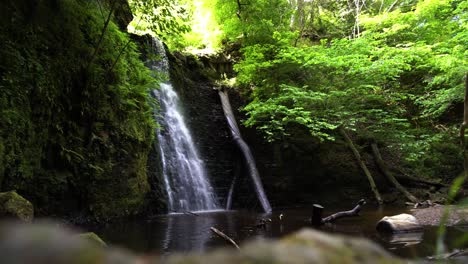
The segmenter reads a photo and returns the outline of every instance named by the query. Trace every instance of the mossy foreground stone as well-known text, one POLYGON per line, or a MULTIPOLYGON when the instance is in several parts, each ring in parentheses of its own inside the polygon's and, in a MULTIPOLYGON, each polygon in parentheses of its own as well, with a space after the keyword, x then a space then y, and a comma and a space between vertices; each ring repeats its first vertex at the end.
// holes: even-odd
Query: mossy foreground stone
POLYGON ((34 216, 34 212, 33 205, 27 200, 14 191, 0 193, 0 218, 5 217, 11 218, 15 218, 27 222, 31 222, 34 216))
POLYGON ((131 263, 138 263, 138 257, 122 249, 103 247, 88 239, 84 239, 71 230, 58 227, 57 223, 41 223, 27 224, 15 222, 17 223, 0 223, 0 263, 17 264, 27 263, 44 264, 76 264, 131 263))
POLYGON ((370 263, 374 264, 385 263, 406 263, 390 254, 379 246, 366 239, 337 235, 328 234, 318 231, 310 229, 304 229, 279 241, 256 241, 248 243, 242 246, 240 251, 228 250, 218 250, 208 254, 173 256, 167 259, 165 263, 171 264, 194 263, 219 263, 228 264, 251 263, 289 263, 293 264, 298 263, 370 263))
POLYGON ((0 254, 2 263, 16 264, 25 263, 45 263, 49 264, 70 263, 149 263, 181 264, 200 263, 245 264, 306 263, 370 263, 374 264, 385 263, 397 264, 406 262, 393 256, 369 240, 338 235, 331 235, 309 229, 305 229, 278 241, 256 241, 244 244, 239 250, 232 248, 219 249, 208 253, 161 256, 137 255, 118 248, 100 246, 95 243, 80 237, 68 230, 59 228, 54 224, 17 224, 4 224, 0 226, 0 254))

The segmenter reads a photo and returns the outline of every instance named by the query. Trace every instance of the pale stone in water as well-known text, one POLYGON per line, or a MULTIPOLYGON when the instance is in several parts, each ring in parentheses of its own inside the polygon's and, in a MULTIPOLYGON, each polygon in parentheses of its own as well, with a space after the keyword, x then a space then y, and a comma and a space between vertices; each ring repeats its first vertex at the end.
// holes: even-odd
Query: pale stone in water
POLYGON ((385 216, 378 222, 376 227, 378 231, 385 232, 397 233, 402 232, 414 232, 419 231, 423 228, 419 223, 415 217, 409 214, 398 214, 400 215, 389 216, 385 216))

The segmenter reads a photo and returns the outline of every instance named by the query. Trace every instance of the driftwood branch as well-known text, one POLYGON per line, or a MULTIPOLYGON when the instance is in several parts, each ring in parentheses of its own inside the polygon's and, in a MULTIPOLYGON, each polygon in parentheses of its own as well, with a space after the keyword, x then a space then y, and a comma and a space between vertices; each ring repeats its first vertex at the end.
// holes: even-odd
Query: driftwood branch
POLYGON ((240 250, 240 249, 236 242, 228 236, 219 230, 213 227, 209 228, 217 235, 225 240, 231 244, 239 250, 240 250))
POLYGON ((466 257, 468 254, 468 249, 456 249, 451 252, 445 253, 439 255, 431 256, 427 257, 428 260, 445 260, 452 259, 460 257, 466 257))
POLYGON ((407 199, 416 204, 419 200, 413 195, 404 188, 396 179, 390 171, 389 169, 382 158, 380 152, 376 143, 372 143, 371 146, 374 157, 379 168, 387 179, 394 185, 396 189, 402 193, 407 199))
POLYGON ((359 165, 363 171, 366 176, 368 180, 372 190, 379 205, 383 203, 383 201, 377 188, 373 178, 370 172, 364 162, 359 152, 354 145, 351 139, 343 127, 340 127, 339 130, 349 147, 352 151, 359 165))
POLYGON ((322 219, 322 224, 329 223, 331 223, 341 218, 348 217, 358 216, 360 211, 361 211, 362 206, 366 203, 364 199, 361 199, 355 207, 351 210, 346 211, 338 212, 327 217, 322 219))

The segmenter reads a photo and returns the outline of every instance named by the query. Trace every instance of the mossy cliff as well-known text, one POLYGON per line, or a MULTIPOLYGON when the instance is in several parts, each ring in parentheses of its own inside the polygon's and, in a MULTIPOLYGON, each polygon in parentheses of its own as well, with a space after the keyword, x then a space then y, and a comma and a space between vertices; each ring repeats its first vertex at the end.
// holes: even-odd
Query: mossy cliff
POLYGON ((73 0, 43 0, 39 1, 17 0, 0 2, 0 117, 0 190, 16 190, 34 204, 39 214, 59 214, 81 213, 93 215, 101 219, 134 214, 141 210, 150 189, 146 172, 147 157, 154 137, 154 124, 151 104, 147 90, 155 82, 141 60, 135 44, 119 27, 114 21, 125 20, 123 9, 128 8, 126 1, 118 1, 115 7, 117 16, 105 27, 108 10, 105 3, 100 7, 97 1, 73 0))

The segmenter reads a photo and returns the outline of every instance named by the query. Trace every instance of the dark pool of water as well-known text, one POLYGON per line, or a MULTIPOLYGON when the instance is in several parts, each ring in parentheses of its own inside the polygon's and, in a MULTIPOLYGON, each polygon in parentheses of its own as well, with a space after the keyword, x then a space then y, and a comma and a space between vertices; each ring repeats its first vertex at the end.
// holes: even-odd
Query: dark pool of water
MULTIPOLYGON (((241 243, 247 240, 261 237, 266 238, 279 238, 305 227, 310 227, 310 208, 295 208, 289 209, 277 210, 271 214, 261 214, 244 211, 230 211, 197 213, 197 216, 185 214, 160 215, 144 220, 138 220, 108 224, 94 231, 100 235, 105 241, 111 244, 128 248, 141 253, 167 254, 177 252, 204 251, 222 246, 229 246, 226 241, 220 238, 210 231, 210 227, 214 227, 222 231, 236 241, 241 243), (253 227, 263 218, 269 218, 273 221, 264 228, 253 227), (283 214, 283 219, 279 220, 279 214, 283 214)), ((385 248, 396 255, 408 258, 419 258, 434 255, 437 235, 437 227, 426 227, 423 232, 390 236, 378 234, 375 229, 375 223, 384 216, 402 213, 401 208, 382 208, 378 209, 365 207, 359 217, 345 218, 339 220, 334 224, 329 224, 319 228, 325 232, 346 234, 357 237, 366 237, 380 244, 385 248)), ((449 250, 454 248, 456 239, 464 234, 466 230, 451 227, 447 229, 446 244, 449 250)), ((325 210, 325 215, 341 210, 325 210)))

